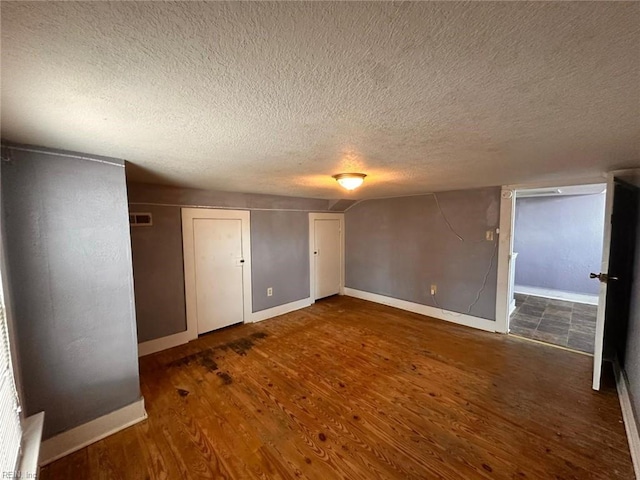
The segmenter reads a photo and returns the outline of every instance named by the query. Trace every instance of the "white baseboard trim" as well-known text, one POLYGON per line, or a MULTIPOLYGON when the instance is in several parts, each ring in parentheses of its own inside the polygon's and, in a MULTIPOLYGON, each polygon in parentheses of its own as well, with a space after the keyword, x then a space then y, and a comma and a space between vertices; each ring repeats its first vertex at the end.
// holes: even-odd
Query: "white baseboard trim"
POLYGON ((372 293, 349 288, 344 288, 345 295, 386 305, 412 312, 462 325, 482 330, 492 332, 496 332, 496 322, 489 320, 464 314, 449 311, 438 308, 407 301, 372 293))
POLYGON ((138 344, 138 356, 140 357, 185 344, 194 339, 190 335, 189 331, 184 331, 175 334, 144 342, 138 344))
POLYGON ((57 435, 44 441, 41 446, 39 463, 41 467, 63 457, 146 419, 147 415, 144 406, 144 400, 141 396, 139 400, 115 411, 57 435))
POLYGON ((256 312, 252 313, 250 318, 253 323, 261 321, 297 310, 308 307, 312 304, 311 298, 307 296, 307 298, 292 302, 256 312))
POLYGON ((629 393, 628 380, 624 371, 620 369, 619 363, 616 359, 613 364, 616 380, 616 384, 624 422, 636 478, 640 480, 640 438, 639 427, 634 415, 629 393))
POLYGON ((578 303, 594 305, 598 305, 598 295, 583 294, 558 290, 519 285, 514 285, 514 292, 516 293, 535 296, 559 300, 563 300, 578 303))
MULTIPOLYGON (((175 334, 144 342, 138 344, 138 356, 140 357, 158 352, 181 345, 185 344, 194 339, 188 331, 184 331, 175 334)), ((281 305, 261 311, 251 313, 247 323, 253 323, 261 321, 307 307, 313 303, 310 297, 281 305)))
POLYGON ((43 411, 25 418, 22 423, 23 434, 22 439, 22 455, 19 461, 18 471, 23 475, 18 478, 31 478, 35 479, 39 477, 39 467, 38 463, 42 443, 41 441, 45 415, 43 411))
POLYGON ((516 304, 515 299, 511 301, 509 307, 509 315, 510 315, 514 312, 516 308, 516 304))

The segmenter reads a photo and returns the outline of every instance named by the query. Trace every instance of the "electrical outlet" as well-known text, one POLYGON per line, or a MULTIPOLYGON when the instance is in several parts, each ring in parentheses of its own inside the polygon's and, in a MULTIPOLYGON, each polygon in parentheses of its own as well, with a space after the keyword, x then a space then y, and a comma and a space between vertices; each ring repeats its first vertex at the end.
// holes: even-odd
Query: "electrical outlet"
POLYGON ((438 285, 434 284, 432 285, 431 286, 431 295, 435 295, 437 292, 437 286, 438 285))
POLYGON ((270 287, 268 288, 267 289, 267 296, 270 297, 273 295, 273 289, 274 288, 270 287))
POLYGON ((493 241, 494 237, 494 233, 493 230, 487 230, 486 233, 486 240, 489 241, 493 241))

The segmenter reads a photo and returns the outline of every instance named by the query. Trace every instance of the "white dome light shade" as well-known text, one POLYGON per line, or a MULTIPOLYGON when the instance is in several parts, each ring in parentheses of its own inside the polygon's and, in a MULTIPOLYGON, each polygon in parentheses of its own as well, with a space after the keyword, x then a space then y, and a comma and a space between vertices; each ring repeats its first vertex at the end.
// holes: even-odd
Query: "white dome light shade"
POLYGON ((366 175, 361 173, 342 173, 333 176, 342 187, 348 190, 353 190, 360 186, 363 182, 366 175))

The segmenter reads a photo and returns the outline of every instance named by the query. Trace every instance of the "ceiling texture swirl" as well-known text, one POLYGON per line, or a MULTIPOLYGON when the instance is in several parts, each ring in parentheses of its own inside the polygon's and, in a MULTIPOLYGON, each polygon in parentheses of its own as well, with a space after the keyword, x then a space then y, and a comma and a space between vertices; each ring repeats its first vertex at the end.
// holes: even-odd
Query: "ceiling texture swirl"
POLYGON ((4 140, 127 159, 132 180, 209 189, 326 198, 368 198, 595 175, 611 169, 640 166, 640 2, 418 2, 414 3, 322 2, 1 2, 1 8, 1 127, 4 140), (331 175, 350 171, 367 173, 363 187, 350 193, 341 190, 331 175))

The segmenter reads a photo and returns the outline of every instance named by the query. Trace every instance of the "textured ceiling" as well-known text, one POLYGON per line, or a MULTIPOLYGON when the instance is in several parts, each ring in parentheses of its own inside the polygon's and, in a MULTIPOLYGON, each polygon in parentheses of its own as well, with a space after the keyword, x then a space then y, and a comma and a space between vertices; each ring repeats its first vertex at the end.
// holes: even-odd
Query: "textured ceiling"
POLYGON ((134 180, 222 190, 331 198, 342 197, 364 198, 592 175, 614 168, 640 166, 640 3, 604 2, 324 3, 1 2, 2 136, 7 140, 123 158, 133 163, 130 173, 134 180), (363 187, 350 195, 344 192, 329 175, 354 170, 369 174, 363 187))

